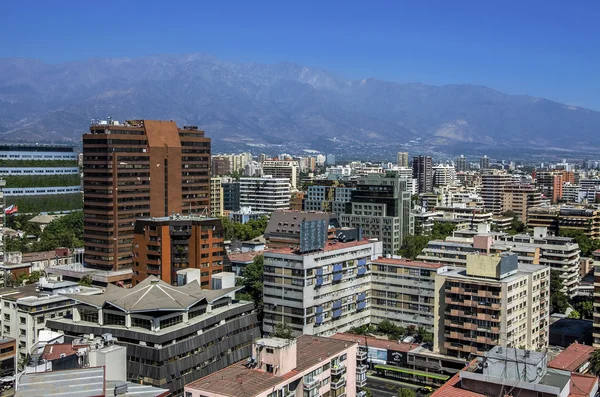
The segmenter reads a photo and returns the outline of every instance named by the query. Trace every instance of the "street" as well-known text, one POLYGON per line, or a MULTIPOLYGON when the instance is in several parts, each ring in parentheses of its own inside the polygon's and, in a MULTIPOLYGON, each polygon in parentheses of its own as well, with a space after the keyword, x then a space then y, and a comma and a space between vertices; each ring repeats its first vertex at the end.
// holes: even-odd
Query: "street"
MULTIPOLYGON (((373 376, 367 376, 367 388, 371 389, 374 396, 379 397, 395 397, 398 395, 398 391, 402 388, 409 388, 415 390, 421 386, 395 381, 396 380, 385 379, 373 376)), ((418 392, 416 396, 421 396, 418 392)))

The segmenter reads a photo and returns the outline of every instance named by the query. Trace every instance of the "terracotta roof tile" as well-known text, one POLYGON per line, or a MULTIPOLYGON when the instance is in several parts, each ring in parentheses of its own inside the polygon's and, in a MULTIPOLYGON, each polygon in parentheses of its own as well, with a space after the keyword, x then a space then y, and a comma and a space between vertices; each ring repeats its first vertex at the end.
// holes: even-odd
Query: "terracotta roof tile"
POLYGON ((596 349, 590 346, 577 343, 573 343, 565 349, 548 364, 548 367, 572 372, 576 371, 587 361, 588 361, 591 354, 596 349))

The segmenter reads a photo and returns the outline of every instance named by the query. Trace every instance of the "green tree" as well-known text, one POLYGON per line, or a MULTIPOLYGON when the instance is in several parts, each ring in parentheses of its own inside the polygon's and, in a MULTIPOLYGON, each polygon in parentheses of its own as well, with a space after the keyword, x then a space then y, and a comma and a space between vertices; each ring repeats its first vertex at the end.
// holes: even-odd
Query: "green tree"
POLYGON ((280 322, 282 323, 277 323, 274 328, 274 332, 270 336, 275 337, 286 339, 293 339, 292 332, 293 332, 290 326, 286 323, 280 322))
POLYGON ((568 298, 562 290, 564 286, 562 281, 560 277, 560 272, 556 270, 552 270, 550 280, 550 289, 551 309, 553 313, 564 313, 569 306, 568 298))
POLYGON ((416 393, 413 389, 405 388, 401 388, 398 392, 398 397, 416 397, 416 393))
POLYGON ((264 259, 263 255, 258 255, 254 257, 253 262, 247 265, 243 270, 241 283, 244 287, 244 292, 248 294, 248 295, 254 303, 258 312, 259 321, 262 321, 264 304, 263 303, 263 281, 264 259))
POLYGON ((575 319, 579 319, 581 318, 581 314, 576 310, 574 309, 569 313, 570 314, 566 317, 575 319))
POLYGON ((93 280, 91 275, 85 275, 79 280, 78 284, 82 286, 91 287, 92 285, 93 280))
POLYGON ((593 240, 586 236, 582 230, 571 229, 565 228, 559 228, 559 235, 563 237, 568 237, 573 238, 578 245, 581 251, 581 256, 590 256, 592 252, 600 248, 600 240, 593 240))
POLYGON ((589 371, 596 376, 600 376, 600 349, 596 349, 590 356, 589 360, 590 364, 589 371))
POLYGON ((588 300, 579 301, 573 305, 574 307, 580 314, 582 319, 592 319, 593 317, 593 301, 588 299, 588 300))
POLYGON ((443 222, 434 222, 431 233, 424 235, 414 235, 406 236, 400 249, 397 253, 405 258, 416 259, 423 249, 427 247, 429 241, 439 239, 444 239, 452 234, 455 229, 455 225, 443 222))
POLYGON ((364 387, 360 389, 360 391, 365 393, 364 396, 365 397, 374 397, 373 391, 370 388, 364 387))
POLYGON ((29 275, 28 279, 26 283, 29 284, 33 284, 39 282, 39 280, 41 276, 41 272, 37 271, 32 271, 29 275))

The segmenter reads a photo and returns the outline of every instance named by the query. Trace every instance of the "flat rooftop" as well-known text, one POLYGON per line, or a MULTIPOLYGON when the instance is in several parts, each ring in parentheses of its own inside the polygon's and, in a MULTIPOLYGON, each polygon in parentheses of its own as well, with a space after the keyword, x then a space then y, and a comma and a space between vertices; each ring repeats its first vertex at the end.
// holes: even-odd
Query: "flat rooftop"
POLYGON ((356 343, 360 346, 364 346, 401 352, 408 352, 420 347, 420 344, 397 342, 399 341, 381 339, 374 337, 358 335, 347 333, 338 333, 331 336, 334 339, 356 343))
POLYGON ((384 264, 413 267, 422 268, 438 269, 442 267, 447 266, 447 264, 437 263, 432 263, 402 259, 381 257, 371 262, 373 263, 384 264))
POLYGON ((298 247, 293 248, 289 247, 285 247, 270 249, 263 252, 266 254, 271 253, 276 254, 295 255, 302 256, 313 255, 321 253, 326 252, 367 245, 373 242, 365 239, 358 241, 344 242, 327 242, 323 249, 304 253, 300 253, 298 247))
POLYGON ((297 347, 297 365, 295 369, 286 374, 279 376, 253 368, 248 368, 244 365, 248 362, 243 360, 205 377, 186 385, 186 389, 191 389, 234 397, 243 397, 254 396, 267 391, 271 391, 275 386, 292 378, 300 376, 304 371, 318 364, 323 364, 335 356, 345 351, 352 344, 346 341, 308 335, 302 335, 296 339, 297 347))

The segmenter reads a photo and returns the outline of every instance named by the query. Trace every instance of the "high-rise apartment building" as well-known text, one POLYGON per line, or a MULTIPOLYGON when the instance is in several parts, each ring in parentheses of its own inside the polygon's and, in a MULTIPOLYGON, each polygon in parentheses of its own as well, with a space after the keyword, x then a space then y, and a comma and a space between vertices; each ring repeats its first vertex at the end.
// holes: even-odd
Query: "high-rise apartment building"
POLYGON ((263 178, 242 178, 239 180, 240 192, 240 207, 250 207, 254 210, 259 211, 272 212, 276 210, 285 210, 290 208, 291 192, 289 178, 277 178, 265 177, 263 178))
POLYGON ((467 161, 463 154, 461 155, 457 158, 455 167, 457 172, 465 172, 468 170, 467 161))
POLYGON ((298 185, 299 171, 298 161, 276 160, 265 160, 262 167, 264 176, 270 176, 274 178, 288 178, 291 188, 296 190, 298 185))
POLYGON ((511 181, 510 175, 509 175, 502 171, 490 170, 483 172, 482 176, 481 195, 486 210, 490 211, 495 215, 500 215, 503 211, 503 201, 505 188, 511 181))
POLYGON ((535 171, 535 179, 537 187, 546 198, 550 198, 552 203, 556 203, 562 198, 563 194, 563 188, 564 176, 562 171, 545 170, 535 171))
POLYGON ((486 156, 488 155, 484 155, 484 156, 480 158, 480 168, 481 170, 485 170, 490 169, 490 159, 486 156))
POLYGON ((211 175, 215 176, 219 176, 228 175, 232 173, 232 169, 231 158, 228 156, 213 156, 211 159, 211 171, 212 171, 211 175))
POLYGON ((183 214, 199 213, 210 208, 210 163, 211 141, 196 126, 178 128, 174 121, 132 120, 121 124, 115 121, 98 123, 91 126, 89 133, 83 135, 84 234, 86 266, 106 270, 118 270, 132 267, 132 245, 135 220, 140 218, 169 216, 172 212, 183 214))
POLYGON ((598 310, 598 306, 600 306, 600 249, 592 252, 594 271, 594 288, 593 297, 594 307, 593 318, 594 322, 593 331, 593 344, 595 348, 600 348, 600 310, 598 310))
POLYGON ((434 342, 434 351, 447 355, 468 358, 474 355, 481 355, 495 346, 512 347, 522 346, 529 350, 545 349, 548 345, 549 337, 549 302, 550 270, 547 266, 520 264, 516 254, 501 256, 468 255, 466 269, 450 269, 436 275, 435 285, 439 302, 435 305, 434 342))
POLYGON ((343 227, 361 228, 365 236, 376 238, 383 242, 383 250, 385 254, 395 254, 400 248, 405 237, 414 232, 414 223, 411 211, 411 193, 407 189, 407 181, 398 177, 397 173, 390 172, 386 174, 371 174, 358 180, 356 190, 353 191, 350 206, 350 213, 340 215, 340 221, 343 227))
POLYGON ((236 181, 234 182, 222 182, 221 184, 223 191, 223 211, 240 211, 240 182, 236 181))
POLYGON ((529 208, 541 205, 542 199, 541 193, 533 186, 529 185, 519 185, 509 184, 503 189, 502 210, 503 212, 512 211, 525 223, 527 223, 527 212, 529 208))
POLYGON ((456 172, 455 168, 450 165, 439 164, 433 167, 433 176, 434 180, 433 185, 436 187, 453 186, 456 181, 456 172))
POLYGON ((407 152, 398 152, 397 157, 397 163, 398 167, 409 167, 409 153, 407 152))
POLYGON ((291 327, 295 336, 305 334, 327 336, 346 331, 352 327, 368 324, 370 320, 370 300, 371 278, 369 266, 372 260, 381 255, 381 242, 361 240, 345 242, 327 242, 322 249, 301 253, 298 248, 282 247, 264 251, 264 285, 263 289, 264 311, 263 330, 268 333, 273 331, 275 324, 283 322, 291 327))
POLYGON ((312 185, 308 187, 303 203, 305 211, 314 211, 331 212, 339 215, 346 212, 346 210, 351 199, 351 195, 354 188, 341 186, 330 186, 312 185))
POLYGON ((381 257, 372 261, 371 272, 371 322, 377 324, 385 320, 390 320, 402 326, 415 325, 426 328, 429 332, 433 332, 435 304, 435 277, 439 273, 447 270, 447 266, 440 263, 429 263, 392 258, 381 257))
POLYGON ((582 231, 589 239, 600 240, 600 210, 593 207, 586 207, 576 208, 568 206, 553 205, 551 206, 544 206, 530 207, 528 210, 528 227, 545 227, 550 232, 555 235, 559 235, 561 229, 578 230, 582 231))
POLYGON ((221 178, 217 177, 212 177, 210 181, 210 215, 214 217, 218 217, 223 216, 224 199, 223 192, 223 188, 221 182, 221 178))
POLYGON ((210 288, 210 282, 212 275, 223 271, 225 258, 223 229, 220 219, 173 215, 169 217, 140 219, 136 221, 133 242, 134 263, 132 285, 137 285, 151 274, 171 285, 178 285, 177 272, 184 269, 200 269, 201 273, 200 282, 202 288, 210 288))
POLYGON ((412 166, 413 178, 417 180, 418 186, 418 192, 421 193, 431 192, 433 189, 433 175, 432 158, 428 156, 414 156, 412 166))

